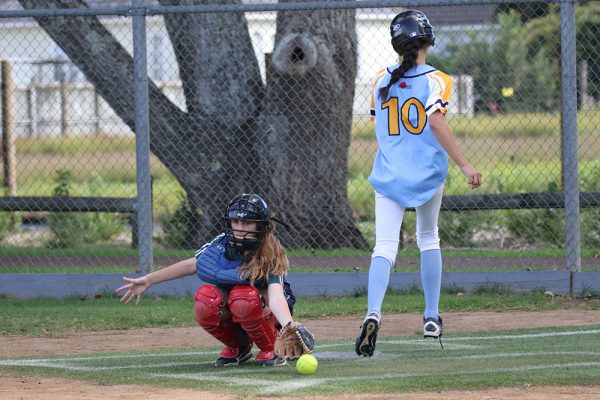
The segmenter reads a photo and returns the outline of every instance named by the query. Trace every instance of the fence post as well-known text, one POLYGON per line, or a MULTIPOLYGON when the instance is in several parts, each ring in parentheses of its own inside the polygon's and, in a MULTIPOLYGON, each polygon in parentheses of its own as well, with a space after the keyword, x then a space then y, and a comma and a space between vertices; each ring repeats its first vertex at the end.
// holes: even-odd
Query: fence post
POLYGON ((146 45, 146 19, 143 0, 132 0, 132 9, 134 68, 135 125, 136 147, 137 193, 136 207, 139 232, 138 237, 138 255, 139 271, 146 273, 150 272, 153 263, 152 242, 151 180, 150 171, 149 105, 146 45))
POLYGON ((66 74, 64 70, 65 65, 59 65, 60 71, 60 91, 59 89, 60 94, 61 128, 61 136, 66 138, 67 134, 67 127, 68 129, 67 120, 67 110, 68 106, 67 101, 67 81, 66 74))
POLYGON ((32 77, 28 91, 27 101, 28 99, 28 115, 30 119, 29 130, 29 137, 34 137, 37 133, 37 81, 35 77, 32 77))
POLYGON ((17 196, 16 163, 15 138, 13 119, 13 93, 12 70, 12 65, 10 61, 3 60, 1 65, 2 115, 2 144, 0 150, 0 155, 2 156, 3 168, 3 186, 8 187, 8 195, 13 196, 17 196))
POLYGON ((563 172, 564 182, 563 190, 565 198, 565 224, 566 268, 570 273, 569 292, 573 297, 573 275, 581 270, 580 242, 579 199, 578 157, 577 152, 578 145, 577 128, 577 87, 575 26, 575 0, 561 0, 560 9, 562 99, 561 104, 562 110, 561 115, 563 139, 564 168, 563 172))

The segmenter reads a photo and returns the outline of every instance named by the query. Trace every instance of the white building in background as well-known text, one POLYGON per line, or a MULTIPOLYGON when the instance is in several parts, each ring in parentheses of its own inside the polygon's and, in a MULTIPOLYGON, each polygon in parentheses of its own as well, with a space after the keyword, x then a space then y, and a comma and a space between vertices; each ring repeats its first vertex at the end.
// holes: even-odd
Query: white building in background
MULTIPOLYGON (((61 127, 67 125, 69 134, 88 134, 92 133, 125 134, 131 132, 96 93, 75 65, 70 63, 58 45, 31 19, 10 19, 0 18, 0 60, 12 60, 15 89, 14 105, 17 136, 59 134, 61 127), (61 104, 61 81, 67 88, 66 104, 61 104), (61 115, 66 115, 67 121, 61 122, 61 115), (66 106, 66 113, 61 110, 66 106)), ((358 66, 354 106, 355 119, 368 119, 368 114, 371 86, 378 70, 397 61, 389 40, 389 22, 400 9, 357 9, 358 66)), ((186 108, 178 76, 177 62, 162 17, 153 15, 147 19, 147 55, 149 76, 181 109, 186 108)), ((467 30, 482 29, 485 23, 492 20, 494 6, 422 7, 436 28, 437 40, 432 52, 442 52, 448 43, 464 40, 467 30)), ((249 32, 263 77, 265 68, 265 54, 273 51, 276 23, 276 13, 246 13, 249 32)), ((474 97, 472 79, 468 76, 454 77, 454 95, 450 113, 473 114, 474 97)), ((103 24, 127 50, 132 53, 132 34, 130 17, 101 17, 103 24)), ((130 0, 87 0, 91 7, 110 7, 131 5, 130 0)), ((0 10, 20 9, 18 2, 11 0, 0 0, 0 10)), ((247 1, 255 4, 261 1, 247 1)))

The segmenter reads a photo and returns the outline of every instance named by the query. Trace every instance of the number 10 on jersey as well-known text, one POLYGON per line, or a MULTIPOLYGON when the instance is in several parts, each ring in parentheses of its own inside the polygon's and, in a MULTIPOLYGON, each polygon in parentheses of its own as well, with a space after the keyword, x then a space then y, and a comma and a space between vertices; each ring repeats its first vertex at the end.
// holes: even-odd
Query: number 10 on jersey
POLYGON ((391 97, 390 99, 381 105, 382 111, 387 109, 388 117, 388 132, 390 136, 400 135, 400 129, 399 125, 401 121, 404 128, 410 133, 414 135, 418 135, 422 133, 427 121, 427 116, 423 105, 417 98, 410 98, 403 103, 401 107, 398 107, 398 97, 391 97), (415 125, 412 124, 409 118, 409 114, 412 108, 416 114, 416 118, 415 125))

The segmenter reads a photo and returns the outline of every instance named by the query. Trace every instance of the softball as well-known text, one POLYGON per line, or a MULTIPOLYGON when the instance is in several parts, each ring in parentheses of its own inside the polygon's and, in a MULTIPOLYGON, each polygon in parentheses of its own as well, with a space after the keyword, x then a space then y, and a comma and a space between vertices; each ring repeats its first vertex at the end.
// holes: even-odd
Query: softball
POLYGON ((317 358, 310 354, 305 354, 300 356, 297 361, 295 366, 298 373, 303 375, 307 375, 314 374, 316 371, 318 366, 318 362, 317 358))

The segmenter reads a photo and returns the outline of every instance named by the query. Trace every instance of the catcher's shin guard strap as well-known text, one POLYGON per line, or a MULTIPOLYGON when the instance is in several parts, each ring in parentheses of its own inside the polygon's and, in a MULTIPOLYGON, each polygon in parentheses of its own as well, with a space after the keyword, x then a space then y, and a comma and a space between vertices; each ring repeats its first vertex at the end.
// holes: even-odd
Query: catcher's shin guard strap
POLYGON ((234 324, 230 317, 224 319, 224 312, 225 303, 219 291, 213 285, 205 285, 199 288, 194 298, 195 302, 195 318, 199 325, 215 338, 225 345, 232 348, 236 348, 248 341, 238 324, 234 324))
POLYGON ((233 317, 233 321, 239 323, 248 335, 259 348, 263 351, 273 351, 275 341, 277 332, 276 326, 276 320, 273 315, 269 310, 264 308, 263 300, 257 288, 250 286, 236 286, 230 291, 229 300, 229 307, 233 317))

